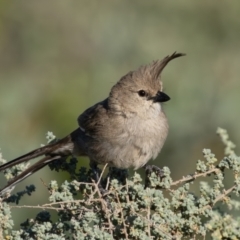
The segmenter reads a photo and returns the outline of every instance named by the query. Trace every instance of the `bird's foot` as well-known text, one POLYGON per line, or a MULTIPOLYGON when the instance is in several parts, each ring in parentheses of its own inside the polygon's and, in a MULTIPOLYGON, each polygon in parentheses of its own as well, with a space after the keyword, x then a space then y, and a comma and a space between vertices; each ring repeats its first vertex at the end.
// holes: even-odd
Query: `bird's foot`
POLYGON ((163 169, 162 169, 159 167, 155 165, 145 165, 144 167, 146 174, 147 175, 152 174, 150 173, 154 172, 158 175, 157 176, 161 178, 164 177, 164 173, 163 169))
POLYGON ((152 185, 151 182, 151 173, 153 173, 154 172, 160 180, 160 182, 163 177, 164 177, 164 173, 163 169, 160 168, 160 167, 153 165, 146 165, 143 167, 145 170, 145 175, 146 173, 145 182, 145 188, 146 188, 152 185))

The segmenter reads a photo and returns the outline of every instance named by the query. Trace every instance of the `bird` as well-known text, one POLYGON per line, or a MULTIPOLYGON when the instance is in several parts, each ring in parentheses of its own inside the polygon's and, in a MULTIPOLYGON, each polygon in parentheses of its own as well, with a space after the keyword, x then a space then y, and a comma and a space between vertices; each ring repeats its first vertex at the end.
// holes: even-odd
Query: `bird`
POLYGON ((96 170, 96 166, 106 164, 121 169, 127 169, 132 168, 136 170, 147 165, 148 161, 156 158, 160 152, 164 144, 168 134, 168 121, 163 109, 163 104, 171 99, 163 90, 163 84, 160 77, 162 71, 171 60, 184 56, 187 54, 174 52, 161 60, 157 60, 147 65, 142 66, 135 70, 129 72, 121 78, 111 89, 108 97, 104 100, 97 103, 83 112, 78 118, 78 128, 65 137, 47 145, 36 149, 26 154, 16 158, 0 166, 0 172, 19 164, 41 156, 42 158, 15 177, 10 180, 5 187, 0 190, 0 196, 6 193, 14 188, 16 184, 22 181, 48 164, 63 157, 70 156, 88 156, 90 161, 90 167, 96 170))

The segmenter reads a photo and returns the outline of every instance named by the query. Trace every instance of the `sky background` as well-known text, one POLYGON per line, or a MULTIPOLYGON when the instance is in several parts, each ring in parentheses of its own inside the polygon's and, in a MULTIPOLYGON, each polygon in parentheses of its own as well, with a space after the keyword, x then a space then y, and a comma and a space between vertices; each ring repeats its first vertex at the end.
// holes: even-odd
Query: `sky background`
MULTIPOLYGON (((194 172, 197 160, 202 158, 202 148, 211 148, 220 160, 223 156, 223 146, 215 133, 218 127, 226 128, 234 142, 240 146, 240 130, 239 126, 240 112, 239 104, 240 74, 240 34, 239 1, 208 0, 196 1, 187 0, 179 1, 146 1, 142 0, 136 1, 119 0, 115 1, 80 0, 76 1, 1 1, 0 6, 0 147, 4 158, 10 160, 46 143, 45 134, 51 130, 59 139, 77 128, 77 117, 87 108, 97 102, 106 98, 113 84, 129 71, 163 57, 176 51, 186 53, 187 56, 173 61, 167 66, 162 75, 165 91, 172 99, 164 107, 169 120, 170 132, 161 154, 154 163, 160 167, 168 166, 171 170, 174 179, 194 172)), ((43 170, 18 185, 17 190, 22 189, 26 184, 34 183, 38 190, 32 197, 24 197, 24 204, 40 204, 46 202, 47 191, 41 182, 40 177, 47 183, 52 179, 63 181, 66 175, 50 171, 47 166, 43 170)), ((80 159, 79 166, 88 166, 88 159, 80 159)), ((24 212, 16 209, 13 216, 18 217, 24 212)), ((1 177, 1 186, 5 185, 5 179, 1 177)), ((34 218, 34 211, 30 210, 29 216, 34 218)))

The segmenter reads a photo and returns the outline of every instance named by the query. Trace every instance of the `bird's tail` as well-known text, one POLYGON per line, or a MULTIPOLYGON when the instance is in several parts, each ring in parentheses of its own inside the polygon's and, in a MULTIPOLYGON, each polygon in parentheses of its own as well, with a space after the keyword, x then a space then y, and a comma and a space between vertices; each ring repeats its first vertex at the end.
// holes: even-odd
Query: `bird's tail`
POLYGON ((43 158, 31 166, 14 178, 10 180, 6 186, 2 189, 0 191, 0 196, 1 196, 5 195, 8 191, 15 187, 15 185, 31 175, 45 166, 52 161, 56 160, 61 158, 61 156, 57 155, 59 156, 52 156, 54 157, 47 156, 43 158))
POLYGON ((26 154, 12 160, 0 166, 0 171, 2 171, 19 164, 27 161, 38 157, 42 155, 45 155, 50 153, 52 148, 53 147, 51 146, 55 144, 50 144, 50 145, 45 146, 34 150, 26 154))
POLYGON ((41 147, 8 162, 0 166, 0 171, 2 171, 19 164, 38 157, 44 155, 46 156, 44 157, 37 162, 31 166, 14 178, 9 181, 7 185, 1 190, 0 191, 0 195, 2 195, 15 185, 34 173, 35 172, 39 170, 52 161, 62 158, 63 156, 67 156, 73 154, 75 146, 74 142, 74 138, 79 134, 79 128, 72 133, 64 138, 54 143, 49 144, 43 147, 41 147))

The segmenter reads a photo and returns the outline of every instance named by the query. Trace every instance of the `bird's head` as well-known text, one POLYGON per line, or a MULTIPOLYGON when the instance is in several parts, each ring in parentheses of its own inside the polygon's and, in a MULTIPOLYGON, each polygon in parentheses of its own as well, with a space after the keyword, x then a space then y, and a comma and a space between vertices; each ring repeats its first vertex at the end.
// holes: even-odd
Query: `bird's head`
POLYGON ((129 112, 138 114, 143 115, 149 115, 151 113, 155 114, 161 112, 161 103, 171 100, 167 94, 163 92, 163 84, 160 80, 160 75, 162 71, 167 64, 170 60, 186 55, 181 53, 173 53, 172 55, 168 56, 161 60, 157 60, 150 64, 145 66, 142 66, 136 70, 130 72, 124 76, 112 87, 109 98, 109 103, 110 107, 118 111, 125 113, 129 112))

